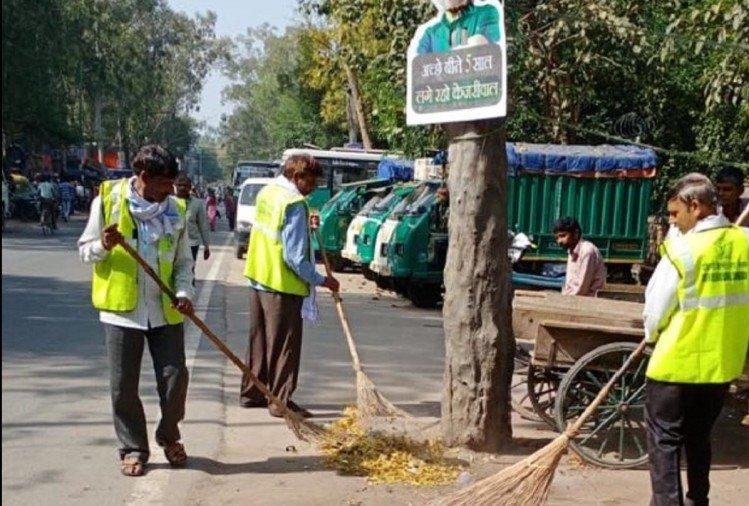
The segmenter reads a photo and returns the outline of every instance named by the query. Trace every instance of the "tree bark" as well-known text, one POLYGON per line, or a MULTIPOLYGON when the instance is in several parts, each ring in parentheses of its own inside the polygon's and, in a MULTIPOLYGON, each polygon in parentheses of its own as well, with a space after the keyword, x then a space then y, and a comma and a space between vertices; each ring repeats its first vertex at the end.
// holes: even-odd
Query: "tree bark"
POLYGON ((503 121, 484 121, 446 125, 450 137, 448 189, 450 193, 449 244, 444 276, 446 289, 443 316, 446 345, 446 361, 442 405, 442 436, 448 445, 464 445, 476 451, 498 452, 512 437, 510 421, 510 386, 513 367, 514 349, 510 308, 510 266, 508 256, 506 177, 505 129, 503 121))
POLYGON ((354 72, 348 64, 344 64, 348 82, 355 108, 356 114, 364 148, 370 150, 373 148, 366 121, 363 104, 358 85, 358 80, 354 72))
POLYGON ((347 86, 347 119, 348 131, 349 143, 353 144, 358 141, 356 118, 357 115, 354 107, 351 88, 347 86))

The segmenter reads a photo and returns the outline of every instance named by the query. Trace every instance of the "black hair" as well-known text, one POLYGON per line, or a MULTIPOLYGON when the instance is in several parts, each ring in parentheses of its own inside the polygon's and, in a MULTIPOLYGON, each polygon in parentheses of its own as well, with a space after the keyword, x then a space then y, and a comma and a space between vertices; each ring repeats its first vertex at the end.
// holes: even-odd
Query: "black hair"
POLYGON ((133 162, 134 173, 139 174, 143 171, 150 175, 157 176, 161 176, 173 179, 177 177, 179 169, 176 159, 168 150, 158 145, 153 144, 141 147, 136 156, 133 162))
POLYGON ((579 222, 575 218, 569 217, 564 217, 559 219, 555 222, 553 231, 555 234, 559 232, 569 232, 574 233, 581 234, 581 228, 579 222))
POLYGON ((192 181, 188 173, 184 171, 180 171, 176 177, 176 181, 186 181, 192 184, 192 181))
POLYGON ((743 188, 745 175, 743 171, 736 167, 725 167, 718 172, 715 179, 716 183, 728 183, 733 185, 737 188, 743 188))

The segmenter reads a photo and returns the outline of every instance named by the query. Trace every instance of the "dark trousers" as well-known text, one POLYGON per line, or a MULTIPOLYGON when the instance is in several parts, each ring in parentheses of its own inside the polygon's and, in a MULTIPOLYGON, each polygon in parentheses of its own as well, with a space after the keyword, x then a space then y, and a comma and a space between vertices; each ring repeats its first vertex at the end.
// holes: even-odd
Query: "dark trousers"
POLYGON ((648 380, 646 386, 646 423, 652 494, 651 506, 708 505, 709 475, 711 460, 710 432, 723 406, 728 384, 686 384, 668 383, 648 380), (685 503, 682 493, 680 470, 680 453, 683 446, 686 454, 688 490, 685 503))
MULTIPOLYGON (((200 246, 198 245, 196 246, 191 246, 191 251, 194 263, 195 262, 196 262, 200 246)), ((193 265, 193 269, 194 271, 194 267, 193 265)))
MULTIPOLYGON (((295 295, 260 291, 250 288, 250 324, 249 345, 245 361, 255 376, 271 390, 271 392, 285 402, 289 400, 296 389, 300 363, 302 338, 302 326, 301 310, 303 297, 295 295)), ((241 402, 250 405, 263 405, 268 401, 245 375, 242 380, 241 393, 241 402)))
POLYGON ((178 424, 184 417, 188 382, 188 373, 185 359, 183 325, 168 325, 148 330, 141 330, 104 324, 110 369, 110 381, 115 430, 120 443, 119 453, 121 458, 132 455, 145 464, 150 456, 145 415, 139 395, 139 381, 144 345, 146 341, 153 361, 162 416, 156 431, 156 440, 159 445, 164 446, 180 439, 178 424))

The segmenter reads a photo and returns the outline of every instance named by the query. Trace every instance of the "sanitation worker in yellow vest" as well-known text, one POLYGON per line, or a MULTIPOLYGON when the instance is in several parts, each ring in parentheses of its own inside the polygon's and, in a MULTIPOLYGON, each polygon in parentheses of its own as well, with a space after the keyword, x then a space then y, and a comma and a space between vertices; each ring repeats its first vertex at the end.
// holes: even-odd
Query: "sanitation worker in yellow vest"
POLYGON ((88 223, 78 242, 81 260, 93 264, 92 298, 104 328, 110 368, 111 395, 116 435, 120 443, 121 472, 127 476, 141 476, 150 456, 145 415, 138 391, 143 351, 146 342, 153 361, 162 416, 155 433, 156 442, 164 448, 166 458, 172 466, 183 466, 187 458, 177 425, 184 417, 188 378, 184 348, 183 314, 191 313, 193 290, 192 257, 185 226, 186 202, 170 195, 178 170, 176 159, 163 147, 150 145, 141 148, 133 162, 135 177, 104 182, 92 204, 88 223), (158 287, 118 243, 124 239, 143 257, 177 295, 180 302, 174 306, 158 287))
MULTIPOLYGON (((313 415, 290 399, 297 385, 301 353, 303 319, 316 322, 320 319, 315 297, 315 286, 324 286, 336 292, 340 286, 336 278, 323 276, 316 272, 310 230, 310 214, 306 198, 317 186, 317 179, 323 174, 319 163, 310 155, 293 155, 283 165, 283 173, 259 192, 256 201, 256 214, 250 234, 245 271, 245 276, 249 279, 250 331, 246 361, 249 368, 272 392, 291 409, 306 417, 313 415)), ((248 378, 243 377, 239 402, 244 408, 267 407, 272 416, 280 417, 281 413, 276 405, 268 406, 267 400, 248 378)))
POLYGON ((662 248, 662 257, 647 287, 644 314, 645 337, 655 345, 646 374, 646 423, 653 505, 708 505, 711 453, 710 436, 713 425, 719 414, 730 382, 741 375, 749 341, 749 230, 733 225, 722 215, 717 214, 717 193, 708 178, 699 174, 689 174, 678 181, 668 195, 669 222, 682 233, 666 240, 662 248), (680 453, 683 446, 686 450, 688 490, 684 501, 680 476, 680 453))

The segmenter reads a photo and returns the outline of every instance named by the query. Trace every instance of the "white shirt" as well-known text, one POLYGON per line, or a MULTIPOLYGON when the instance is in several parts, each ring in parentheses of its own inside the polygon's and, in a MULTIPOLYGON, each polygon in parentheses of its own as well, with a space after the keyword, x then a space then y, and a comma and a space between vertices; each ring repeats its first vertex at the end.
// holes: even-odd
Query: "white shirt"
MULTIPOLYGON (((655 342, 660 332, 667 324, 677 307, 677 289, 679 281, 678 271, 667 257, 663 257, 659 262, 647 286, 645 293, 645 302, 643 312, 644 328, 647 342, 655 342)), ((721 227, 731 226, 731 223, 723 216, 723 214, 709 216, 697 222, 694 228, 685 234, 689 234, 721 227)), ((743 229, 749 239, 749 228, 743 229)), ((672 234, 672 237, 677 237, 683 234, 672 234)))
MULTIPOLYGON (((123 327, 145 330, 166 325, 162 304, 161 291, 153 280, 138 267, 138 295, 136 308, 129 312, 116 312, 100 311, 100 322, 123 327)), ((100 238, 104 228, 101 198, 97 196, 93 201, 88 222, 78 242, 80 258, 85 263, 91 264, 104 260, 109 253, 103 246, 100 238)), ((194 295, 192 266, 193 262, 187 233, 184 228, 175 232, 179 234, 176 256, 174 262, 174 272, 176 296, 191 299, 194 295)), ((147 244, 143 241, 138 241, 138 251, 148 264, 158 272, 158 242, 147 244)), ((129 197, 130 187, 126 185, 127 189, 125 198, 129 197)))

